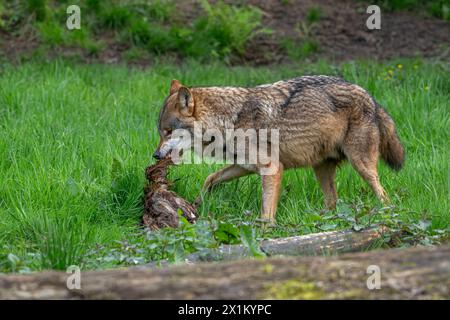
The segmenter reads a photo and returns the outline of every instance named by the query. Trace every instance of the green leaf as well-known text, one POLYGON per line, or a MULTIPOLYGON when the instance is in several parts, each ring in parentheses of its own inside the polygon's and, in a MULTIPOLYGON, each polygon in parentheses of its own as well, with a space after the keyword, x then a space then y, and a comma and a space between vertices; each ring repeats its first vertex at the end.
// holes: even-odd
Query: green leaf
POLYGON ((312 222, 320 221, 322 220, 322 216, 321 216, 318 214, 313 214, 308 217, 312 220, 312 222))
POLYGON ((171 249, 172 249, 172 251, 173 255, 171 260, 174 262, 178 262, 182 261, 185 257, 186 256, 183 244, 181 243, 183 242, 177 242, 175 243, 174 243, 171 249))
POLYGON ((336 229, 337 225, 338 224, 323 224, 325 225, 321 225, 320 228, 321 229, 325 231, 333 230, 336 229))
POLYGON ((20 263, 20 258, 15 255, 11 253, 9 253, 7 257, 7 259, 9 262, 11 266, 11 270, 14 272, 16 271, 17 267, 20 263))
POLYGON ((253 257, 261 258, 266 256, 264 252, 261 250, 258 242, 256 239, 256 234, 254 229, 247 225, 243 225, 240 229, 240 238, 242 242, 243 245, 249 250, 253 257))
POLYGON ((350 206, 346 203, 341 201, 337 203, 337 211, 338 215, 343 216, 347 216, 352 214, 352 210, 350 206))
POLYGON ((226 222, 225 223, 221 222, 220 222, 217 229, 214 233, 214 235, 218 242, 223 243, 230 244, 234 244, 239 242, 239 230, 234 224, 226 222))
POLYGON ((427 220, 420 220, 416 225, 419 229, 425 231, 431 226, 431 222, 427 220))

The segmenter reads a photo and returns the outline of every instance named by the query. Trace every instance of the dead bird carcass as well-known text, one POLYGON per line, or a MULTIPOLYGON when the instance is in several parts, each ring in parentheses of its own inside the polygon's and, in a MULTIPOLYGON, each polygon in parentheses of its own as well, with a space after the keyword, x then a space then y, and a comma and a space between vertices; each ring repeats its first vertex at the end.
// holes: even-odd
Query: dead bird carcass
POLYGON ((181 210, 184 217, 191 223, 195 223, 197 216, 197 211, 195 207, 184 199, 179 196, 174 192, 169 190, 170 184, 166 177, 169 166, 173 164, 170 158, 166 158, 157 162, 157 163, 146 168, 146 176, 148 183, 144 189, 145 199, 144 214, 142 218, 142 223, 147 227, 151 229, 157 229, 167 227, 177 228, 179 224, 179 220, 178 211, 181 210))

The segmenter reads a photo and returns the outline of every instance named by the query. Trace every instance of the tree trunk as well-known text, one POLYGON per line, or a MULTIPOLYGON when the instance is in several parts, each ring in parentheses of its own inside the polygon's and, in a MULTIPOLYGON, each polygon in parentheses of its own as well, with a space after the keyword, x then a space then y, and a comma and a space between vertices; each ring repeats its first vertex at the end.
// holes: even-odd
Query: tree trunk
POLYGON ((443 246, 385 250, 348 254, 330 257, 302 257, 250 259, 221 263, 201 263, 190 266, 183 265, 161 269, 129 269, 81 272, 81 289, 69 290, 66 285, 69 274, 58 272, 50 272, 27 275, 0 275, 0 299, 21 299, 26 298, 55 299, 257 299, 261 298, 292 299, 449 299, 450 259, 450 246, 443 246), (380 289, 376 289, 378 275, 380 280, 380 289))

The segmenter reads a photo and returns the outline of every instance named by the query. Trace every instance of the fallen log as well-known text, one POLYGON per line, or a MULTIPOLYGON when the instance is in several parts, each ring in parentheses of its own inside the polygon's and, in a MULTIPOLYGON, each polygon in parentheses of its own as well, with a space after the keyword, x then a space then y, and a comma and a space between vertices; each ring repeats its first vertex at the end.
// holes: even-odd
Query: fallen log
POLYGON ((69 275, 62 272, 47 272, 28 275, 0 275, 0 299, 266 299, 449 299, 450 259, 450 246, 445 246, 383 250, 329 257, 297 257, 242 260, 222 263, 201 263, 190 266, 176 266, 163 269, 129 269, 81 272, 81 289, 68 289, 66 285, 69 275), (375 270, 379 267, 380 289, 369 289, 367 283, 372 284, 368 270, 375 270))
MULTIPOLYGON (((264 240, 260 243, 259 248, 266 256, 275 256, 279 255, 294 256, 307 256, 330 255, 367 250, 378 241, 382 241, 385 236, 393 236, 386 227, 382 226, 374 228, 361 230, 357 232, 351 229, 310 234, 306 235, 264 240)), ((186 258, 186 262, 209 261, 228 261, 251 257, 253 253, 245 246, 241 244, 237 245, 222 245, 217 249, 199 253, 193 253, 186 258)))

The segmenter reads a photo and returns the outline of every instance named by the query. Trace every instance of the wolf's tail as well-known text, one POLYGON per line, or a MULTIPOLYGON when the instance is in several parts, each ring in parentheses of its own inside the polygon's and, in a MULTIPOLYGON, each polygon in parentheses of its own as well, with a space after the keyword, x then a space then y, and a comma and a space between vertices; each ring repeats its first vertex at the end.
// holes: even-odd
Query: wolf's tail
POLYGON ((405 157, 404 149, 401 143, 397 134, 395 125, 393 120, 387 112, 379 105, 378 112, 380 136, 380 151, 382 159, 393 169, 397 171, 401 169, 403 165, 405 157))

